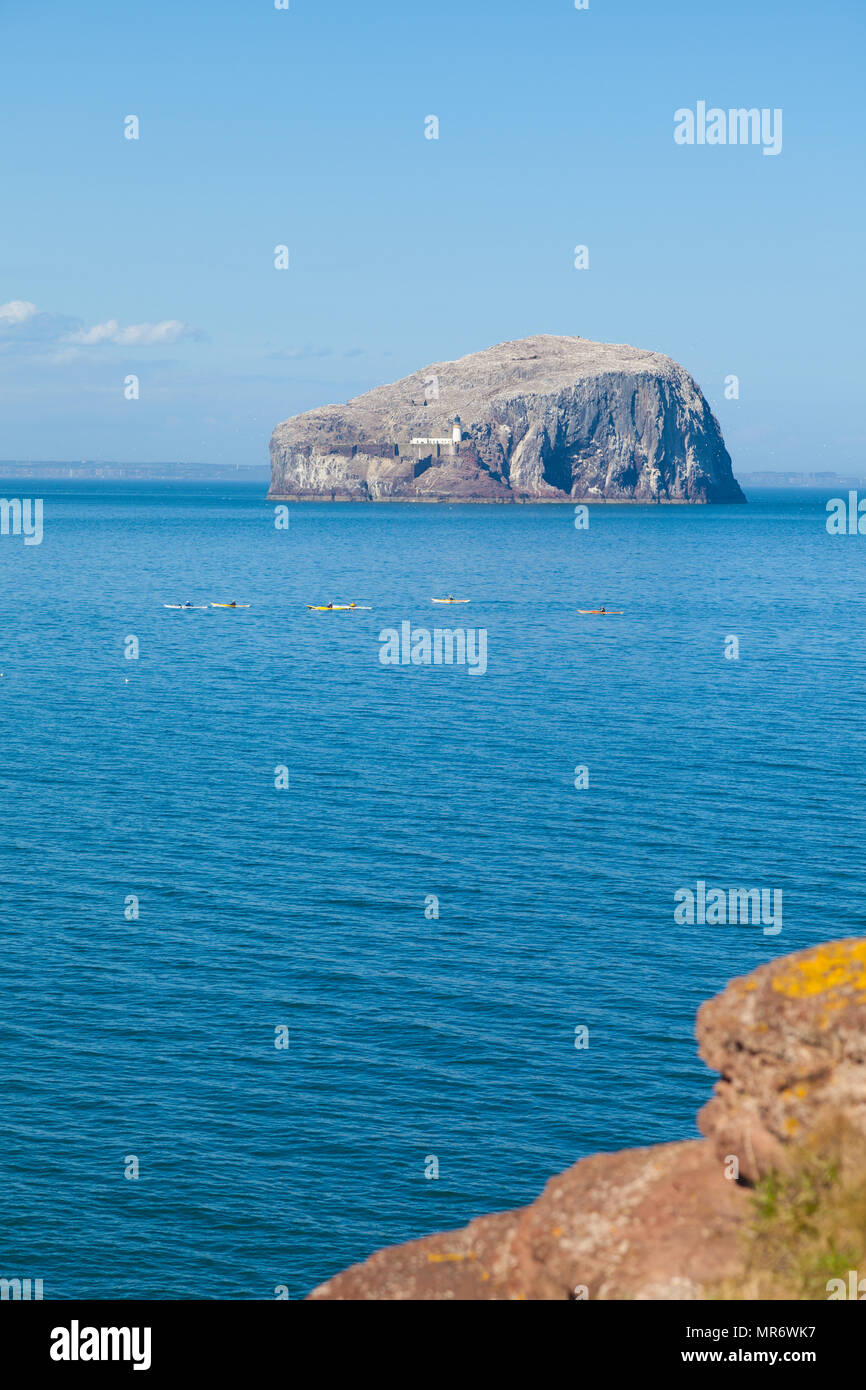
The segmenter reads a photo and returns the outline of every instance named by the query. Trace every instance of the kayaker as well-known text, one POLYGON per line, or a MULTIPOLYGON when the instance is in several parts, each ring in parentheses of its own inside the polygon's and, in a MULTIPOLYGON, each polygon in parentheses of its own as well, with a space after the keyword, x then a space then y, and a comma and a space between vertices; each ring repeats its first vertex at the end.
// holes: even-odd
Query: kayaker
POLYGON ((600 611, 603 614, 607 611, 603 605, 600 611))

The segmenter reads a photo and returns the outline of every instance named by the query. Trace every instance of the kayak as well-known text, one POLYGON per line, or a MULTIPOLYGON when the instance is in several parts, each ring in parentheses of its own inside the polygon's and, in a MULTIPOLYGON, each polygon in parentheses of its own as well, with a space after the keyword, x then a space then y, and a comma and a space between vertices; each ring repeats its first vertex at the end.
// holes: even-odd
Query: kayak
POLYGON ((204 611, 207 609, 207 605, 189 605, 163 604, 164 608, 182 611, 204 611))
POLYGON ((467 603, 471 600, 466 599, 444 598, 433 598, 432 601, 437 603, 446 604, 460 604, 467 603))
POLYGON ((213 608, 218 608, 231 609, 229 608, 247 609, 251 607, 251 604, 212 603, 209 605, 213 608))
POLYGON ((311 611, 349 611, 353 610, 360 611, 371 611, 371 607, 362 605, 352 604, 347 605, 341 604, 333 605, 305 605, 311 611))
POLYGON ((585 615, 600 615, 604 616, 611 615, 623 615, 625 610, 578 610, 579 613, 585 615))

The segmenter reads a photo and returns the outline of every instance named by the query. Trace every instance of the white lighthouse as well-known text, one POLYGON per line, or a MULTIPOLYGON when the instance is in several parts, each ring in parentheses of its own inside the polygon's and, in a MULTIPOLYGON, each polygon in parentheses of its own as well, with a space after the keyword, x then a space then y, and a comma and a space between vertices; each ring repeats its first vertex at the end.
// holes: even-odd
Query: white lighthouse
POLYGON ((452 451, 456 452, 462 437, 462 427, 459 415, 455 415, 452 428, 452 451))

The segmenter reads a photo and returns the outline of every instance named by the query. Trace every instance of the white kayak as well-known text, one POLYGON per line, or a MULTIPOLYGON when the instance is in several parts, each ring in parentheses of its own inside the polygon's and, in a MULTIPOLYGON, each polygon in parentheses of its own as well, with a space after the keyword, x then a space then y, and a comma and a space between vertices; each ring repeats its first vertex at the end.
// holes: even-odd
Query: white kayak
POLYGON ((186 604, 182 605, 172 604, 163 604, 164 608, 182 611, 203 611, 207 609, 207 605, 194 605, 186 604))
POLYGON ((454 598, 433 598, 432 601, 437 603, 446 604, 464 604, 469 602, 471 600, 460 598, 462 599, 454 598))

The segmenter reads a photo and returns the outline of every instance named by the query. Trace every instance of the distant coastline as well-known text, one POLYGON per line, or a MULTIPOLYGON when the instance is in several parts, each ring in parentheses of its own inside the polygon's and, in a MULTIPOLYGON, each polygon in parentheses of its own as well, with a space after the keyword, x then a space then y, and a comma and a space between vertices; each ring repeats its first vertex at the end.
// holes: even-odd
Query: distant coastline
POLYGON ((862 477, 841 475, 831 472, 801 473, 784 471, 776 472, 768 470, 739 474, 739 482, 745 486, 788 488, 862 488, 866 482, 862 477))
POLYGON ((234 466, 199 463, 124 463, 113 461, 44 461, 0 460, 0 477, 9 478, 96 479, 162 481, 241 481, 258 482, 270 480, 270 470, 268 465, 234 466))

